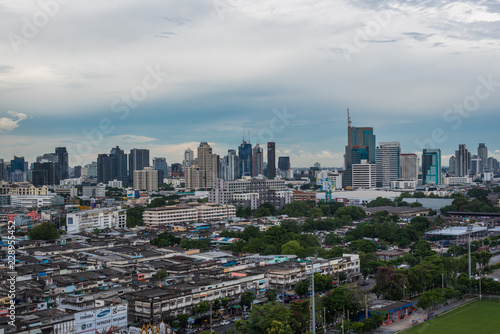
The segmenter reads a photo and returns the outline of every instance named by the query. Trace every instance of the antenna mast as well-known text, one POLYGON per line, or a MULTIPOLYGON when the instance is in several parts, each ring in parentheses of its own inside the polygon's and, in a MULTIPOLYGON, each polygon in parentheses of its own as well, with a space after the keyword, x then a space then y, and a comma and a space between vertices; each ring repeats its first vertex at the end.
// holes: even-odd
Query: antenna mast
POLYGON ((349 108, 347 108, 347 114, 348 124, 348 128, 352 127, 351 126, 351 122, 349 108))

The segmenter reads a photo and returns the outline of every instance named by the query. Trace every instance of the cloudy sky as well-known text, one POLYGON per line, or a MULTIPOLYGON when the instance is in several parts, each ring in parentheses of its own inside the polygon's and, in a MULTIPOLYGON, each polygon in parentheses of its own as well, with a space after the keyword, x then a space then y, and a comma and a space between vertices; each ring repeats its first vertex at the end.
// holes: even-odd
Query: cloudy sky
POLYGON ((117 144, 123 148, 151 148, 151 156, 166 156, 168 163, 181 161, 185 148, 195 149, 199 142, 208 141, 220 156, 241 144, 243 133, 254 144, 275 141, 280 155, 289 155, 293 166, 309 166, 318 161, 324 166, 341 166, 347 131, 346 108, 350 109, 353 126, 372 126, 379 142, 400 141, 404 152, 421 152, 422 148, 441 147, 444 166, 450 154, 463 142, 474 153, 479 142, 485 142, 492 156, 500 157, 500 66, 500 5, 493 1, 469 1, 281 0, 250 1, 236 0, 172 0, 166 1, 136 0, 62 0, 20 1, 0 0, 0 158, 11 159, 13 155, 24 155, 31 162, 38 155, 52 151, 57 146, 68 146, 71 165, 87 163, 117 144))

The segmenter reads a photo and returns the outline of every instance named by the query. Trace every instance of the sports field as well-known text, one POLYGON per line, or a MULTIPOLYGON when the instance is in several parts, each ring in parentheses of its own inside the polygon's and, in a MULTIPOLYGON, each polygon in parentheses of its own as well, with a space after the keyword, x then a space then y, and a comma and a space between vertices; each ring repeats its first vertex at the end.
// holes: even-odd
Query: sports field
POLYGON ((408 334, 447 334, 476 333, 480 334, 485 333, 491 334, 496 333, 500 333, 500 300, 485 300, 473 302, 448 313, 426 322, 424 322, 417 326, 407 330, 401 333, 408 334))

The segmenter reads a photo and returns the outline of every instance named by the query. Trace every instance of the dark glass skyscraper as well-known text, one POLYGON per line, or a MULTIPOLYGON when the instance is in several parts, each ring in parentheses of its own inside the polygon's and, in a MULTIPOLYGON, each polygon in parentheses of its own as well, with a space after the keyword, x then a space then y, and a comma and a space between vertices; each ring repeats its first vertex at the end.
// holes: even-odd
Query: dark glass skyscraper
POLYGON ((112 175, 112 179, 117 179, 115 180, 126 182, 128 179, 127 156, 122 149, 120 149, 117 145, 116 147, 111 149, 110 154, 110 155, 113 159, 114 167, 114 175, 112 175))
POLYGON ((267 177, 271 179, 275 178, 276 174, 276 167, 275 146, 275 142, 268 142, 267 153, 267 177))
POLYGON ((291 168, 290 157, 286 156, 284 157, 279 157, 278 162, 278 169, 281 171, 286 171, 290 169, 291 168))
POLYGON ((132 149, 130 150, 129 159, 129 179, 131 183, 133 180, 134 171, 137 170, 143 170, 145 166, 146 167, 150 166, 149 149, 132 149))
POLYGON ((115 164, 114 159, 112 155, 104 154, 99 154, 97 160, 97 182, 102 183, 108 183, 108 182, 113 180, 113 176, 115 175, 115 164))
POLYGON ((455 151, 455 176, 460 177, 468 176, 470 163, 469 164, 470 156, 465 144, 459 144, 459 149, 455 151))
POLYGON ((253 166, 252 151, 252 145, 243 140, 242 144, 238 147, 238 154, 240 161, 240 170, 241 176, 253 176, 253 171, 252 164, 253 166))
POLYGON ((66 148, 67 147, 56 147, 55 149, 55 153, 57 156, 60 176, 58 177, 62 180, 65 179, 69 177, 69 167, 68 154, 66 148))
POLYGON ((344 168, 344 173, 342 178, 343 188, 352 186, 352 164, 361 164, 361 160, 367 160, 368 163, 376 163, 375 148, 376 139, 372 127, 352 127, 349 123, 348 130, 348 143, 346 147, 344 168))
POLYGON ((258 143, 254 148, 253 151, 253 160, 252 165, 253 163, 253 168, 252 175, 255 176, 262 175, 263 173, 263 151, 261 147, 260 147, 258 143))

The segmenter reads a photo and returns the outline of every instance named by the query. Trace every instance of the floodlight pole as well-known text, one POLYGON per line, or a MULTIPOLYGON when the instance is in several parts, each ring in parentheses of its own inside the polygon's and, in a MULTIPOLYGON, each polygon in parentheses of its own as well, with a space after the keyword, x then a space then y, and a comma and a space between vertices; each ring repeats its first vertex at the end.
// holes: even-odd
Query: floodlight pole
POLYGON ((471 278, 471 239, 470 241, 471 235, 470 237, 471 228, 469 224, 468 223, 467 229, 468 227, 468 249, 469 255, 468 253, 469 261, 469 281, 471 278))

